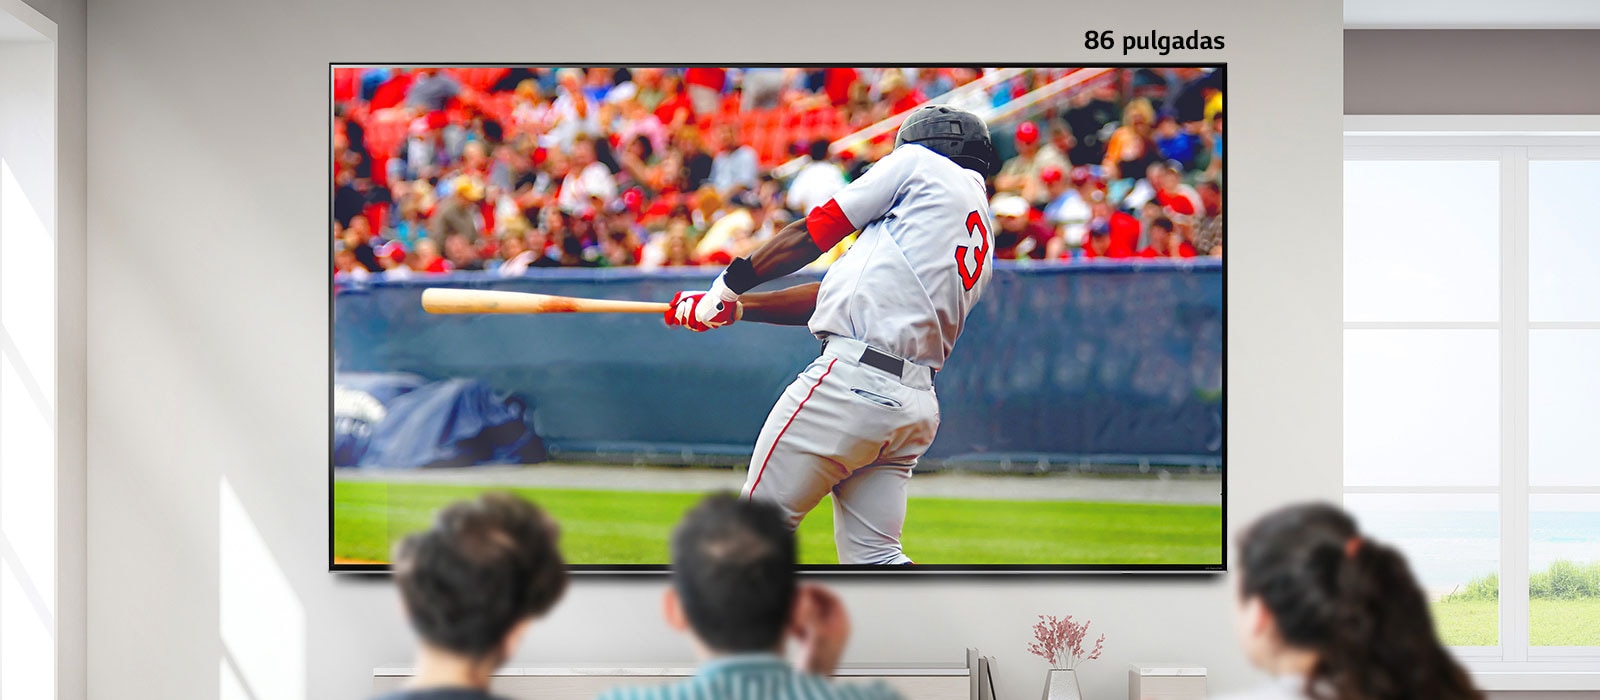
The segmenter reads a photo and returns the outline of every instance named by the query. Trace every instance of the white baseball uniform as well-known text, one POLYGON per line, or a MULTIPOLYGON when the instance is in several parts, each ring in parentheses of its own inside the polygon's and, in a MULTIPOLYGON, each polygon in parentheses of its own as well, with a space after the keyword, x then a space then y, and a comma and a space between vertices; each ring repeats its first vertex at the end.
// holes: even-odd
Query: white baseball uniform
POLYGON ((841 564, 909 564, 899 542, 906 513, 906 481, 938 432, 939 410, 933 386, 933 373, 942 367, 992 274, 992 224, 983 177, 918 144, 899 146, 808 217, 808 229, 823 251, 858 228, 862 233, 849 251, 833 264, 822 281, 809 329, 824 342, 823 353, 788 387, 770 413, 758 439, 743 491, 744 497, 777 503, 795 525, 831 491, 834 498, 836 547, 841 564))

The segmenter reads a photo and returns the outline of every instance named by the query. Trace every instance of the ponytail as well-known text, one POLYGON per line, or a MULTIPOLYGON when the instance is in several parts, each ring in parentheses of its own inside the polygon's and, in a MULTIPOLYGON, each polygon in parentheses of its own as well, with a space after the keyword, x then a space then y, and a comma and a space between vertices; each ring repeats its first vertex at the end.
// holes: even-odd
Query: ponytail
POLYGON ((1306 681, 1306 696, 1320 700, 1397 700, 1419 698, 1434 700, 1481 700, 1466 673, 1438 640, 1424 595, 1400 553, 1390 546, 1361 537, 1352 518, 1332 505, 1310 504, 1286 508, 1268 515, 1249 528, 1242 539, 1242 596, 1259 597, 1273 616, 1282 639, 1290 646, 1315 652, 1318 659, 1306 681))
POLYGON ((1472 700, 1480 697, 1466 673, 1438 640, 1426 599, 1401 554, 1389 545, 1352 538, 1356 545, 1348 549, 1338 575, 1338 620, 1329 643, 1320 650, 1320 660, 1309 681, 1312 686, 1325 685, 1331 689, 1330 700, 1355 700, 1399 698, 1437 698, 1441 700, 1472 700))

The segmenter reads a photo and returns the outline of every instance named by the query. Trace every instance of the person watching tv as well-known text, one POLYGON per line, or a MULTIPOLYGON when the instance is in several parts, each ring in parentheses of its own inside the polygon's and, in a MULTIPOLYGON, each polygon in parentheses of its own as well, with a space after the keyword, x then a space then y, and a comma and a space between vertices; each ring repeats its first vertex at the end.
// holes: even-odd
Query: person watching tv
POLYGON ((601 694, 599 700, 833 700, 892 700, 900 697, 885 684, 850 685, 833 683, 823 677, 834 672, 849 635, 849 620, 841 600, 825 587, 796 581, 796 539, 782 513, 772 504, 742 500, 732 493, 708 496, 686 515, 671 538, 672 584, 663 597, 663 616, 670 627, 690 635, 700 665, 694 677, 675 685, 617 688, 601 694), (794 660, 793 664, 783 658, 787 651, 794 660))
POLYGON ((405 689, 383 696, 380 700, 494 700, 489 691, 491 674, 509 658, 532 623, 552 608, 561 597, 568 583, 567 567, 557 544, 558 526, 537 506, 508 493, 488 492, 471 501, 458 502, 439 511, 430 529, 408 536, 396 547, 392 572, 408 619, 419 639, 415 674, 405 689))
POLYGON ((1285 507, 1266 515, 1246 529, 1240 541, 1237 626, 1241 645, 1253 666, 1273 676, 1273 680, 1253 693, 1225 696, 1231 700, 1395 700, 1419 698, 1434 700, 1481 700, 1482 695, 1436 635, 1426 597, 1402 555, 1395 548, 1364 535, 1349 514, 1330 504, 1312 503, 1285 507))

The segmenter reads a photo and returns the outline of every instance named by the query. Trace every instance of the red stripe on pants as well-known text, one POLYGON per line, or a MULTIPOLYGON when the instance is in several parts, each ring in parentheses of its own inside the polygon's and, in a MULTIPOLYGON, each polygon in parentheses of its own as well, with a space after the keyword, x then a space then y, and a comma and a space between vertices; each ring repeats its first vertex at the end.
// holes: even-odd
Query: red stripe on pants
POLYGON ((760 467, 756 478, 751 487, 746 499, 753 499, 754 490, 759 484, 769 461, 783 435, 792 424, 816 389, 831 371, 838 358, 834 358, 830 362, 823 374, 819 377, 799 404, 794 412, 774 439, 772 444, 760 467))

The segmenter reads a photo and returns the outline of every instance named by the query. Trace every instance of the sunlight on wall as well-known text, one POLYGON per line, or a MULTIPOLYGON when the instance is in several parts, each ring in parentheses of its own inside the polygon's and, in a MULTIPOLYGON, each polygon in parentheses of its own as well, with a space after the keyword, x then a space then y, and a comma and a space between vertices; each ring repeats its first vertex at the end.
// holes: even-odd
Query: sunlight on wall
POLYGON ((222 647, 220 697, 256 700, 298 700, 306 697, 306 622, 304 608, 231 485, 224 479, 220 484, 220 632, 222 647))
POLYGON ((55 368, 54 303, 55 269, 54 242, 47 227, 7 161, 0 159, 0 698, 47 698, 55 691, 55 464, 54 417, 55 368))

